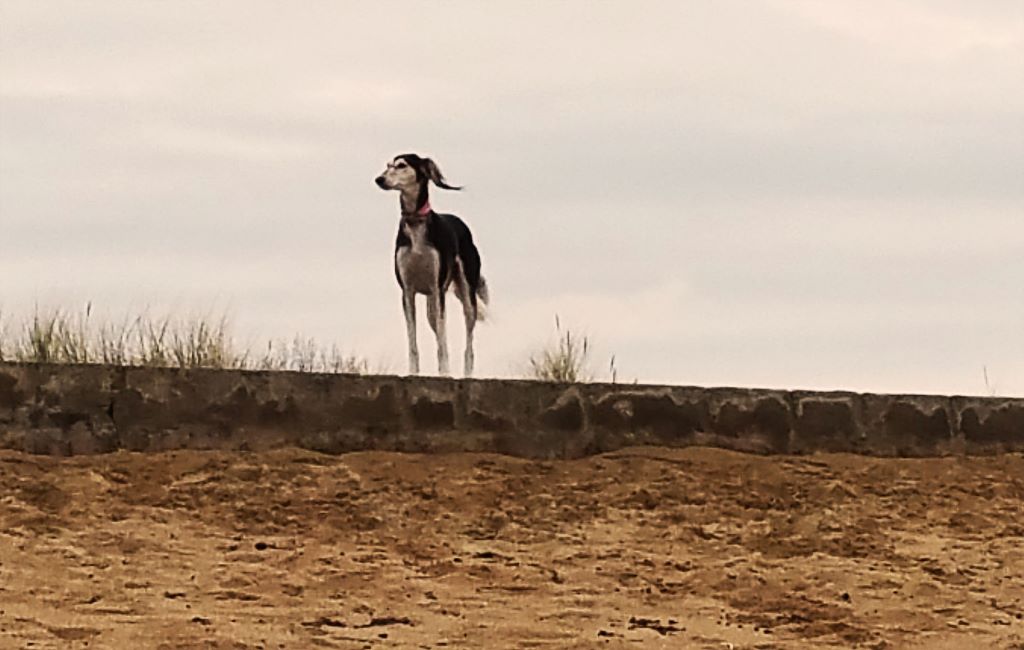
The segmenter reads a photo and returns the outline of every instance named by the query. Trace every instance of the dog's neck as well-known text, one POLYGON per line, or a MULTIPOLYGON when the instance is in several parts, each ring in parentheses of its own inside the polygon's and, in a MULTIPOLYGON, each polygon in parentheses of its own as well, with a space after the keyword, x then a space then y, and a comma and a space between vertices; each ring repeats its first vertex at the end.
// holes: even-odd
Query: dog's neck
POLYGON ((413 223, 426 221, 432 210, 429 199, 426 183, 419 185, 415 193, 403 191, 400 196, 400 207, 403 220, 413 223))

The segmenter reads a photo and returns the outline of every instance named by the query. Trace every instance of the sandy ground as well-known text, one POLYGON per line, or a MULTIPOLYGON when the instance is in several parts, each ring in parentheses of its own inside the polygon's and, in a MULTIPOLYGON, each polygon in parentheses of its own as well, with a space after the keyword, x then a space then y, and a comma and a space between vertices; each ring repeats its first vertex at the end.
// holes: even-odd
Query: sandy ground
POLYGON ((708 449, 633 449, 575 462, 535 462, 488 455, 421 456, 370 452, 333 457, 293 449, 264 453, 178 452, 55 459, 0 451, 0 648, 800 648, 1024 648, 1024 456, 887 461, 847 455, 760 457, 708 449))

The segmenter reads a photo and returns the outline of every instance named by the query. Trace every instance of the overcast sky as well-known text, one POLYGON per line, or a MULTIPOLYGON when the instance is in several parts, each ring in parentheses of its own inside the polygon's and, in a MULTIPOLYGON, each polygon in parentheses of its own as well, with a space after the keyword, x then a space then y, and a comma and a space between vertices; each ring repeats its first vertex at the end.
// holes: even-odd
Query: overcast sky
MULTIPOLYGON (((391 264, 398 202, 371 183, 390 157, 409 150, 433 157, 462 193, 433 190, 433 206, 462 216, 474 230, 492 293, 493 319, 477 333, 478 375, 506 376, 518 373, 531 349, 551 338, 556 312, 565 326, 590 334, 599 376, 614 352, 621 380, 713 385, 1024 395, 1024 4, 1018 0, 817 0, 406 2, 0 2, 0 309, 23 316, 38 305, 80 307, 88 301, 115 317, 130 311, 229 312, 241 340, 306 334, 405 372, 404 320, 391 264)), ((419 343, 426 370, 435 371, 433 341, 423 321, 419 343)), ((462 333, 450 325, 455 371, 461 370, 462 333)))

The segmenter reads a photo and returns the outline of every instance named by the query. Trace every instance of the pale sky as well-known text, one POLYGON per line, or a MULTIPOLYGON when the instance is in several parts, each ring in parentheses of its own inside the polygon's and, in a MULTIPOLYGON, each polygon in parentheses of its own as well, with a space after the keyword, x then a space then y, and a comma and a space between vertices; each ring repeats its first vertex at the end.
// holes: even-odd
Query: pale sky
MULTIPOLYGON (((872 391, 1024 395, 1024 4, 1018 0, 817 0, 406 2, 60 2, 0 0, 0 310, 26 316, 35 304, 79 308, 89 301, 114 317, 132 311, 229 312, 241 340, 308 335, 405 372, 404 323, 392 263, 398 199, 371 182, 393 155, 410 151, 433 157, 462 194, 433 189, 433 206, 462 216, 474 230, 492 294, 493 320, 477 330, 478 376, 515 376, 531 350, 551 339, 556 312, 564 325, 591 336, 599 378, 615 353, 620 381, 872 391)), ((422 321, 419 344, 426 371, 436 371, 433 339, 422 321)), ((455 371, 462 370, 460 319, 449 325, 455 371)))

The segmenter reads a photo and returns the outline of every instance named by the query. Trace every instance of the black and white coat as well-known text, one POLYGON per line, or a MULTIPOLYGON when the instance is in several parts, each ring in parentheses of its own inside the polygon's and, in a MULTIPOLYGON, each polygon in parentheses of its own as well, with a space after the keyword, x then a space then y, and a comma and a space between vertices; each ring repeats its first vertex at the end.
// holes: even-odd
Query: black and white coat
POLYGON ((483 307, 488 301, 487 285, 481 274, 481 259, 468 226, 456 215, 436 213, 430 206, 428 184, 432 182, 441 188, 455 190, 460 188, 448 185, 436 164, 431 159, 412 154, 403 154, 394 158, 375 182, 383 189, 400 191, 401 216, 394 254, 395 275, 402 290, 403 307, 407 328, 410 374, 419 373, 419 359, 416 332, 416 294, 424 294, 427 298, 427 317, 437 340, 439 373, 449 375, 449 366, 446 329, 446 294, 453 287, 462 305, 466 329, 466 347, 464 355, 464 375, 472 376, 474 364, 473 335, 476 322, 483 318, 483 307))

